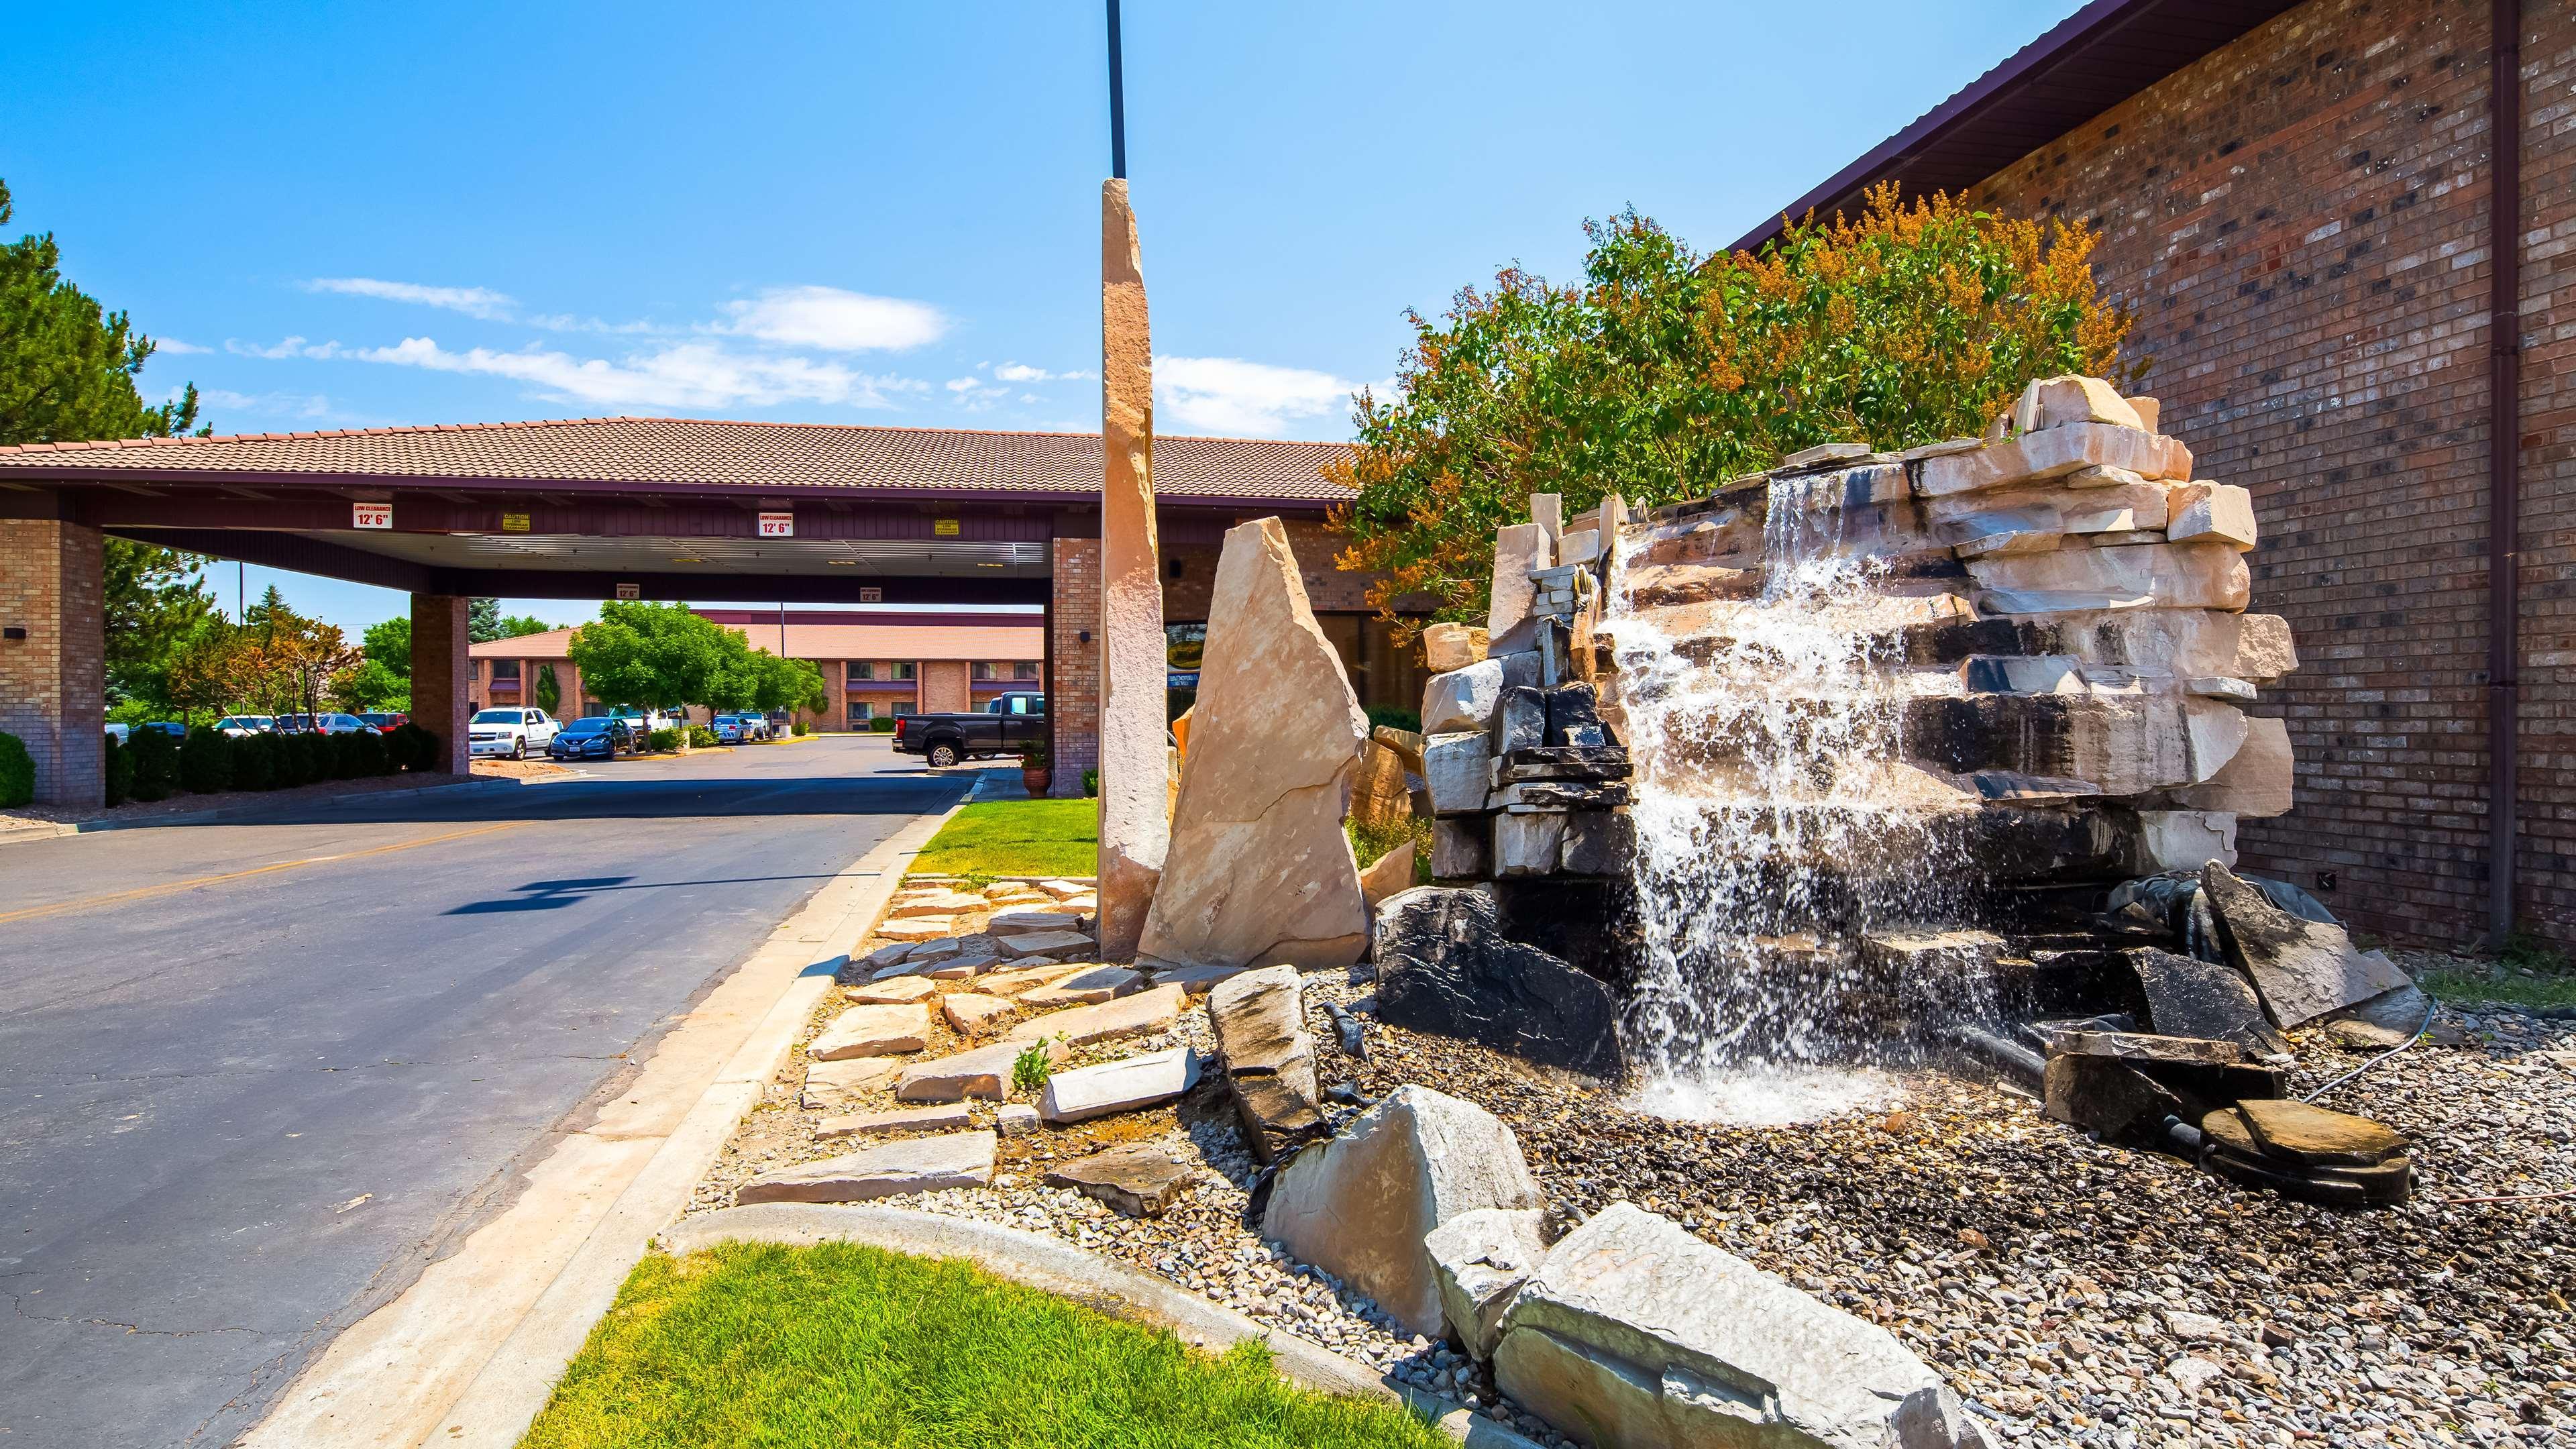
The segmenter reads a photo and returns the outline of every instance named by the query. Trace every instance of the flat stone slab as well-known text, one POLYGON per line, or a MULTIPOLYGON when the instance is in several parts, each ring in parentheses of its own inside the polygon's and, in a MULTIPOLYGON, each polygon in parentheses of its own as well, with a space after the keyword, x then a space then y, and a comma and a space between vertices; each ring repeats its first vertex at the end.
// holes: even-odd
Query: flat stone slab
POLYGON ((895 942, 879 947, 853 963, 852 971, 874 977, 881 975, 913 953, 917 948, 914 942, 895 942))
POLYGON ((735 1192, 736 1205, 772 1202, 839 1203, 967 1187, 989 1187, 998 1138, 992 1131, 971 1131, 888 1143, 770 1173, 742 1185, 735 1192))
POLYGON ((1063 900, 1095 893, 1094 883, 1087 881, 1078 881, 1067 878, 1057 878, 1036 882, 1036 888, 1057 900, 1063 900))
POLYGON ((1304 1028, 1301 976, 1294 966, 1276 966, 1253 970, 1230 980, 1209 992, 1207 1007, 1219 1048, 1224 1052, 1229 1073, 1280 1073, 1301 1070, 1312 1079, 1311 1039, 1304 1028))
POLYGON ((999 967, 1002 959, 979 940, 973 950, 947 957, 935 964, 923 968, 921 974, 942 981, 971 980, 999 967))
MULTIPOLYGON (((907 1066, 897 1078, 895 1096, 902 1102, 953 1102, 971 1098, 999 1101, 1007 1095, 1016 1056, 1028 1049, 1029 1042, 1015 1039, 907 1066)), ((1062 1043, 1048 1041, 1050 1062, 1060 1062, 1070 1057, 1070 1049, 1062 1043)))
POLYGON ((1194 1169, 1151 1147, 1127 1146, 1098 1153, 1049 1169, 1042 1178, 1046 1185, 1071 1188, 1104 1203, 1127 1217, 1160 1217, 1196 1174, 1194 1169))
POLYGON ((889 1084, 903 1065, 891 1058, 875 1057, 808 1062, 800 1102, 805 1109, 829 1112, 846 1112, 872 1097, 875 1090, 889 1084))
POLYGON ((1150 967, 1153 985, 1178 984, 1192 997, 1202 997, 1219 984, 1251 968, 1222 965, 1190 964, 1169 966, 1157 965, 1150 967))
POLYGON ((958 1131, 970 1127, 970 1112, 964 1103, 949 1104, 830 1116, 817 1125, 816 1134, 818 1140, 887 1134, 911 1131, 958 1131))
POLYGON ((951 935, 955 926, 953 916, 939 915, 904 919, 887 920, 879 925, 876 934, 887 941, 914 942, 927 942, 951 935))
POLYGON ((828 1061, 848 1058, 886 1056, 921 1051, 928 1046, 930 1023, 927 1005, 913 1004, 855 1006, 839 1014, 810 1044, 807 1052, 814 1060, 828 1061))
POLYGON ((987 909, 988 903, 982 895, 965 892, 942 892, 906 902, 898 900, 889 913, 896 919, 945 916, 960 912, 987 909))
POLYGON ((1023 1022, 1011 1032, 1009 1040, 1023 1042, 1040 1039, 1062 1039, 1072 1046, 1090 1045, 1168 1028, 1176 1021, 1187 995, 1178 985, 1163 985, 1115 1001, 1054 1012, 1023 1022))
POLYGON ((1043 1119, 1062 1125, 1127 1111, 1142 1110, 1177 1099, 1197 1084, 1202 1066, 1195 1051, 1186 1046, 1052 1074, 1041 1096, 1037 1110, 1043 1119))
POLYGON ((1083 963, 1080 970, 1028 990, 1019 999, 1031 1010, 1048 1010, 1065 1006, 1096 1004, 1144 990, 1147 984, 1140 972, 1121 966, 1083 963))
POLYGON ((999 913, 987 920, 986 931, 995 936, 1029 935, 1042 932, 1079 930, 1083 918, 1074 912, 1042 909, 1015 909, 999 913))
POLYGON ((1049 956, 1057 957, 1076 952, 1090 952, 1095 946, 1087 934, 1071 930, 1051 930, 1000 938, 995 942, 1002 954, 1012 958, 1049 956))
POLYGON ((2202 894, 2217 920, 2230 964, 2250 975, 2274 1021, 2285 1029, 2411 984, 2411 979, 2381 952, 2356 950, 2342 927, 2304 919, 2274 906, 2260 890, 2213 861, 2202 871, 2202 894))
POLYGON ((943 936, 913 945, 907 960, 909 969, 919 969, 922 964, 959 954, 966 945, 966 938, 953 935, 943 936))
POLYGON ((2406 1150, 2406 1138, 2370 1118, 2335 1111, 2292 1100, 2256 1100, 2239 1101, 2236 1109, 2266 1154, 2313 1166, 2374 1166, 2406 1150))
POLYGON ((1042 961, 1017 965, 978 979, 976 990, 985 994, 1006 997, 1020 996, 1036 988, 1094 968, 1090 963, 1068 963, 1042 961))
POLYGON ((925 1001, 937 992, 937 985, 924 976, 906 974, 844 990, 844 998, 854 1004, 906 1004, 925 1001))
POLYGON ((942 1014, 954 1030, 968 1037, 986 1035, 998 1030, 1018 1014, 1018 1006, 1009 999, 968 992, 957 992, 943 997, 941 1003, 942 1014))

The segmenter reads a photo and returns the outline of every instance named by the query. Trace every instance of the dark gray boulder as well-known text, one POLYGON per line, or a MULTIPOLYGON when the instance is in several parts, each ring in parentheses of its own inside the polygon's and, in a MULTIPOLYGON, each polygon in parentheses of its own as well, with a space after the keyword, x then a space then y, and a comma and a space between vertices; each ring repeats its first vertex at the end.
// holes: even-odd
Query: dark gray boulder
POLYGON ((2236 968, 2141 946, 2122 953, 2137 976, 2148 1005, 2149 1022, 2155 1032, 2170 1036, 2226 1040, 2271 1055, 2289 1051, 2289 1044, 2270 1026, 2252 981, 2236 968))
POLYGON ((1538 1063, 1601 1077, 1614 1077, 1619 1069, 1616 999, 1609 986, 1545 952, 1504 937, 1492 898, 1480 890, 1421 886, 1390 897, 1379 906, 1376 919, 1377 1015, 1382 1022, 1405 1029, 1469 1040, 1538 1063))

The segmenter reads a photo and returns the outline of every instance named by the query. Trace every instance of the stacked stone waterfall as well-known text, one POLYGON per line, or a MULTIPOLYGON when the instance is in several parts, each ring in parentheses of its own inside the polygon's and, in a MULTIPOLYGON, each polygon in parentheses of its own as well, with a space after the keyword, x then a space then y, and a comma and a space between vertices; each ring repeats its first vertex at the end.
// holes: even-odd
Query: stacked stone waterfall
POLYGON ((2033 913, 2080 894, 2053 889, 2233 861, 2236 820, 2289 809, 2292 753, 2283 722, 2246 713, 2260 687, 2296 667, 2285 622, 2246 611, 2255 523, 2245 488, 2195 477, 2190 449, 2160 432, 2154 400, 2125 398, 2096 378, 2035 381, 1988 434, 1884 454, 1854 443, 1818 446, 1706 497, 1630 516, 1618 499, 1560 529, 1552 496, 1533 500, 1533 522, 1500 531, 1488 631, 1435 630, 1425 706, 1425 771, 1438 814, 1433 873, 1444 880, 1628 879, 1645 939, 1628 1046, 1649 1070, 1708 1070, 1710 1040, 1764 1062, 1848 1044, 1814 1018, 1752 1032, 1764 1002, 1708 998, 1760 964, 1800 979, 1798 1012, 1827 997, 1868 999, 1879 1018, 2048 998, 2050 971, 2083 968, 2027 946, 2033 913))

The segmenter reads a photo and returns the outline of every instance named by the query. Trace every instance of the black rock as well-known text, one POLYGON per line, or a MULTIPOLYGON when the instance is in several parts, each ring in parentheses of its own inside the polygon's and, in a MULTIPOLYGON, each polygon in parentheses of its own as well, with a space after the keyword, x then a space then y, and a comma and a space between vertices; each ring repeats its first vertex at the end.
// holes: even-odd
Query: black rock
POLYGON ((2237 969, 2145 946, 2124 952, 2148 1002, 2149 1021, 2155 1032, 2170 1036, 2227 1040, 2268 1055, 2289 1052, 2289 1044, 2269 1025, 2252 981, 2237 969))
POLYGON ((1548 724, 1546 693, 1539 688, 1505 688, 1502 693, 1495 723, 1495 751, 1500 755, 1545 744, 1548 724))
POLYGON ((1383 902, 1375 926, 1380 970, 1377 1017, 1385 1023, 1410 1030, 1465 1039, 1539 1063, 1603 1078, 1619 1071, 1616 999, 1607 985, 1543 951, 1511 941, 1502 934, 1493 901, 1481 890, 1417 888, 1383 902))
POLYGON ((1578 682, 1561 685, 1546 692, 1545 704, 1547 717, 1545 746, 1605 746, 1612 743, 1599 714, 1596 694, 1593 685, 1578 682))

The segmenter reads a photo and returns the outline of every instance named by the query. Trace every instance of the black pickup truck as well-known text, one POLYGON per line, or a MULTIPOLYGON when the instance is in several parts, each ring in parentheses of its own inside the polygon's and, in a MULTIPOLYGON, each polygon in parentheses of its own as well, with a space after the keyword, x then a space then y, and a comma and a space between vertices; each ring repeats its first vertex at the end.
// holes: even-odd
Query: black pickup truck
POLYGON ((1038 693, 1009 693, 992 699, 982 712, 899 715, 891 744, 894 751, 924 756, 932 766, 946 767, 966 758, 1021 754, 1033 743, 1042 748, 1048 737, 1045 695, 1038 693))

